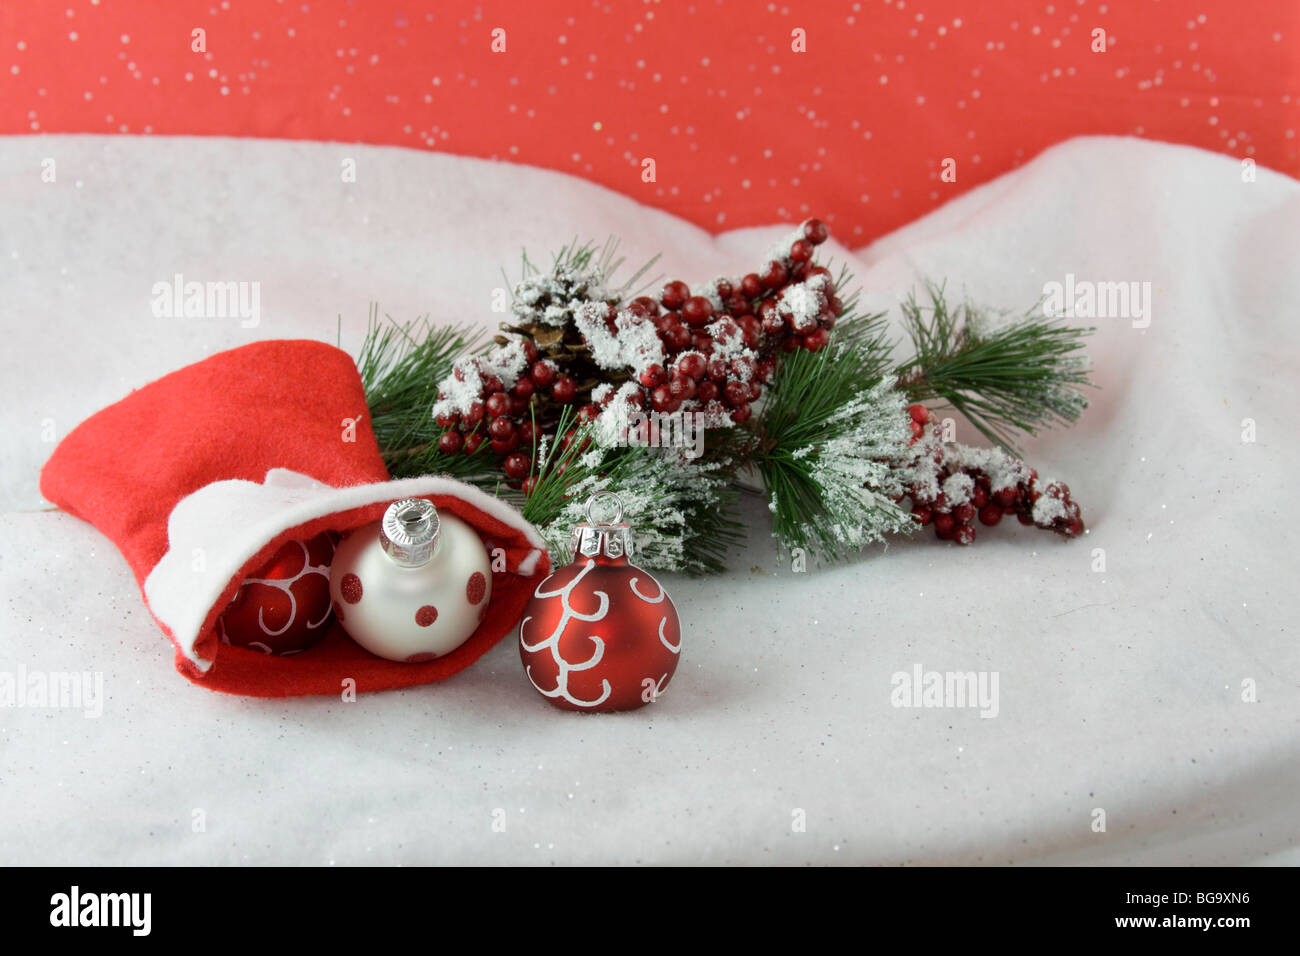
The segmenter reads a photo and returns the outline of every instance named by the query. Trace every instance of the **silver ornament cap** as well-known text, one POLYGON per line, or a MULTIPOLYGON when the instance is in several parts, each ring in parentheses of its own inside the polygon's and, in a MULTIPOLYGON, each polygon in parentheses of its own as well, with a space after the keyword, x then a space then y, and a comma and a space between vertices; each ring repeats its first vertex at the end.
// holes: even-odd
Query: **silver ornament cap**
POLYGON ((419 567, 429 562, 437 547, 440 529, 440 520, 436 509, 432 502, 419 498, 407 498, 392 503, 387 509, 381 522, 379 538, 383 550, 387 556, 400 566, 410 568, 419 567))
POLYGON ((571 540, 571 549, 575 559, 579 557, 601 557, 617 559, 629 556, 633 551, 631 527, 622 521, 623 509, 621 499, 612 491, 600 491, 591 496, 586 505, 585 512, 588 520, 574 527, 571 540), (601 505, 614 509, 609 520, 597 521, 594 512, 601 505))

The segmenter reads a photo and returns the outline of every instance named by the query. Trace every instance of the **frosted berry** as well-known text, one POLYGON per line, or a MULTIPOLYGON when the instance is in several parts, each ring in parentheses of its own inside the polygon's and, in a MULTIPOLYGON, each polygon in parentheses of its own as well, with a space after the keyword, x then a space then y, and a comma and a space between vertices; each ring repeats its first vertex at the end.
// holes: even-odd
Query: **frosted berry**
POLYGON ((698 380, 705 375, 708 364, 703 356, 698 354, 688 354, 681 357, 676 364, 677 371, 694 379, 698 380))
POLYGON ((713 316, 714 309, 710 300, 702 296, 693 296, 684 302, 682 308, 682 318, 685 323, 694 327, 704 326, 713 316))
POLYGON ((812 352, 818 352, 825 348, 829 342, 829 333, 826 329, 818 328, 809 332, 802 337, 803 347, 812 352))
POLYGON ((824 243, 829 237, 829 229, 823 221, 814 218, 806 221, 803 225, 803 230, 804 238, 814 246, 824 243))
POLYGON ((659 304, 652 297, 646 296, 635 297, 630 306, 636 309, 643 315, 647 317, 654 317, 658 315, 660 310, 659 304))
POLYGON ((788 277, 788 271, 784 263, 778 260, 772 260, 767 265, 759 277, 763 287, 769 290, 775 290, 786 284, 788 277))
POLYGON ((663 339, 671 351, 676 352, 689 347, 693 341, 690 330, 682 325, 677 325, 663 333, 663 339))
POLYGON ((679 310, 690 295, 689 287, 683 282, 679 280, 667 283, 661 294, 660 300, 666 310, 679 310))
POLYGON ((664 368, 658 364, 651 364, 641 373, 638 380, 642 386, 652 389, 665 382, 666 378, 666 373, 664 368))
POLYGON ((533 364, 531 371, 531 377, 537 388, 546 388, 552 385, 557 375, 557 370, 553 363, 546 361, 540 361, 533 364))
POLYGON ((576 385, 573 379, 567 375, 561 375, 555 380, 552 390, 552 395, 555 400, 562 403, 568 403, 572 401, 576 394, 576 385))
POLYGON ((528 475, 531 468, 531 462, 528 455, 518 452, 507 455, 501 468, 510 479, 521 480, 528 475))
POLYGON ((674 411, 677 404, 668 385, 662 384, 651 391, 651 402, 653 410, 663 413, 674 411))
POLYGON ((743 382, 733 380, 729 382, 724 386, 723 391, 724 398, 727 404, 735 408, 745 404, 749 401, 749 392, 747 384, 743 382))

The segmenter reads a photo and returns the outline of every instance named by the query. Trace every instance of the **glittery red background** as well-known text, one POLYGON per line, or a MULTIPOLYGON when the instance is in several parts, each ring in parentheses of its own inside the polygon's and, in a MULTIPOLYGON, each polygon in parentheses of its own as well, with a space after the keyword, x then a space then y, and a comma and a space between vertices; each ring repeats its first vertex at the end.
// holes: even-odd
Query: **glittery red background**
POLYGON ((1131 0, 1007 3, 937 0, 789 3, 689 2, 482 3, 346 2, 65 0, 4 3, 0 15, 0 131, 226 135, 366 142, 501 159, 571 172, 716 230, 819 214, 853 245, 884 233, 1074 134, 1129 134, 1210 148, 1297 176, 1300 105, 1300 4, 1131 0), (642 182, 642 159, 655 159, 656 182, 642 182), (955 159, 956 182, 939 178, 944 159, 955 159), (791 50, 795 29, 805 31, 807 53, 791 50), (205 30, 206 52, 192 52, 194 29, 205 30), (1107 51, 1093 52, 1095 29, 1106 30, 1107 51), (495 29, 505 30, 505 52, 492 52, 495 29))

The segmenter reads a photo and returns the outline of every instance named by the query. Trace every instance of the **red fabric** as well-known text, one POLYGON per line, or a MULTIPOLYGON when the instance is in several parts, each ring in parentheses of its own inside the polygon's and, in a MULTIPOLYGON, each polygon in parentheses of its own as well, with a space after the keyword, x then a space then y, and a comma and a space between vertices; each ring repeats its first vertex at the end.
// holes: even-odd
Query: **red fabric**
POLYGON ((337 487, 389 479, 366 413, 364 393, 353 360, 341 350, 320 342, 269 340, 223 352, 172 373, 136 391, 82 423, 61 442, 41 473, 41 492, 62 509, 90 522, 118 545, 141 585, 167 549, 167 518, 178 501, 211 482, 230 478, 262 482, 269 468, 282 467, 337 487), (341 442, 343 418, 358 418, 356 442, 341 442))
POLYGON ((1300 6, 1289 0, 1243 5, 1237 0, 1038 0, 1034 3, 908 0, 792 4, 706 0, 690 3, 505 2, 413 4, 399 0, 285 0, 116 0, 103 2, 0 4, 0 133, 69 132, 229 135, 392 144, 537 165, 577 174, 716 231, 819 215, 849 244, 865 243, 1071 136, 1090 133, 1124 134, 1196 145, 1300 175, 1300 6), (656 160, 657 182, 642 182, 642 159, 656 160), (806 31, 806 54, 790 49, 795 28, 806 31), (492 30, 505 30, 506 52, 492 52, 492 30), (206 52, 191 51, 194 29, 205 29, 206 52), (1094 29, 1106 30, 1107 52, 1092 50, 1094 29), (956 182, 940 177, 947 158, 956 161, 956 182))
MULTIPOLYGON (((227 351, 167 375, 92 416, 61 441, 41 473, 41 493, 64 510, 92 523, 118 546, 141 586, 168 549, 167 521, 178 501, 212 482, 236 478, 261 483, 270 468, 286 468, 335 487, 386 481, 388 476, 369 423, 362 385, 353 361, 344 351, 316 341, 270 340, 227 351), (343 441, 343 420, 356 418, 355 441, 343 441)), ((360 691, 409 686, 445 678, 469 665, 513 628, 532 590, 529 580, 512 573, 495 576, 489 613, 469 641, 447 657, 421 664, 396 663, 374 657, 347 638, 336 622, 322 644, 301 655, 283 659, 218 643, 216 622, 244 578, 262 566, 287 540, 309 538, 324 530, 346 531, 381 517, 387 502, 331 515, 282 532, 248 560, 210 609, 197 646, 200 656, 215 663, 203 674, 177 652, 177 668, 189 678, 214 690, 268 697, 340 693, 342 678, 354 678, 360 691)), ((505 549, 510 570, 533 549, 523 534, 454 496, 429 496, 439 508, 463 518, 483 536, 505 549)), ((544 557, 537 570, 544 575, 548 566, 544 557)))

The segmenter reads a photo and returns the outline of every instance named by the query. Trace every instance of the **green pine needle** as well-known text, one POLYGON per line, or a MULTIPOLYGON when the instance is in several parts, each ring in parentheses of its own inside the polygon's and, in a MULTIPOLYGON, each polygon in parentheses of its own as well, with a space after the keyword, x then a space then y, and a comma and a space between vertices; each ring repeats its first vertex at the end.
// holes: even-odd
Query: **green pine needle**
POLYGON ((378 307, 372 303, 367 332, 357 363, 374 431, 389 470, 395 477, 438 472, 466 479, 492 470, 488 455, 441 455, 436 446, 443 429, 432 418, 432 407, 437 398, 438 383, 449 374, 456 359, 484 351, 481 331, 467 327, 438 327, 425 317, 401 325, 386 315, 382 321, 378 317, 378 307))
POLYGON ((915 522, 892 500, 903 492, 892 461, 905 448, 908 436, 902 396, 879 373, 882 356, 878 348, 864 347, 860 338, 837 331, 833 345, 819 352, 796 351, 785 358, 770 389, 761 420, 763 440, 755 456, 768 496, 776 535, 788 551, 798 549, 829 562, 845 558, 887 534, 910 531, 915 522))
MULTIPOLYGON (((893 347, 890 340, 888 312, 862 313, 857 312, 861 289, 853 286, 853 291, 841 299, 842 309, 834 330, 834 340, 838 346, 855 350, 860 363, 855 375, 859 385, 874 382, 889 369, 892 361, 891 355, 893 347)), ((841 266, 835 285, 836 292, 849 289, 853 282, 853 273, 845 266, 841 266)))
POLYGON ((921 306, 913 294, 903 305, 904 320, 916 353, 914 358, 897 369, 898 384, 913 402, 940 401, 961 413, 986 437, 1018 456, 1009 432, 1020 430, 1034 436, 1039 429, 1076 422, 1088 402, 1081 389, 1090 385, 1083 339, 1095 329, 1071 327, 1032 310, 1011 320, 965 302, 953 309, 946 303, 943 286, 927 283, 929 306, 921 306))
MULTIPOLYGON (((573 526, 584 519, 585 502, 598 491, 609 490, 619 495, 637 547, 634 562, 649 570, 675 571, 693 575, 718 573, 725 570, 727 554, 744 539, 744 526, 734 513, 739 494, 730 481, 735 467, 729 460, 705 456, 682 469, 664 450, 638 445, 597 448, 592 424, 577 428, 567 449, 561 441, 547 446, 538 456, 533 494, 517 502, 525 519, 539 528, 557 564, 569 560, 569 537, 573 526)), ((556 434, 564 435, 573 419, 567 408, 556 434)))

